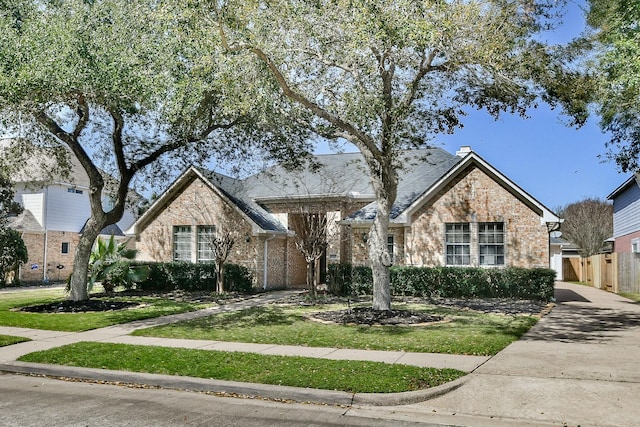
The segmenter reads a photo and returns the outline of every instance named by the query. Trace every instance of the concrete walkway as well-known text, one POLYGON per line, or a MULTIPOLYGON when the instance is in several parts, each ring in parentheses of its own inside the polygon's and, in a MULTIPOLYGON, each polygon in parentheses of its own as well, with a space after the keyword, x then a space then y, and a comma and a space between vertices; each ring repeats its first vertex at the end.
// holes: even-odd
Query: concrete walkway
MULTIPOLYGON (((64 332, 8 327, 0 327, 0 334, 27 337, 30 341, 0 348, 0 371, 79 377, 90 379, 151 383, 170 388, 201 389, 207 391, 222 391, 242 394, 249 393, 267 397, 274 397, 273 387, 254 384, 248 388, 244 385, 229 388, 229 382, 193 379, 187 388, 183 377, 178 387, 175 377, 117 372, 18 362, 18 358, 25 354, 83 341, 171 347, 218 351, 259 353, 267 355, 298 356, 339 360, 359 360, 439 368, 451 368, 470 373, 487 361, 489 357, 394 351, 380 351, 230 342, 130 336, 136 330, 207 316, 221 312, 234 311, 265 304, 290 296, 296 291, 280 291, 261 295, 243 301, 196 311, 143 320, 82 332, 64 332)), ((464 379, 432 389, 416 392, 381 395, 354 395, 350 393, 315 391, 290 388, 280 397, 293 400, 326 403, 351 404, 356 401, 369 404, 396 404, 420 401, 449 391, 460 386, 464 379)))
MULTIPOLYGON (((583 286, 559 282, 556 286, 557 306, 520 340, 512 344, 468 376, 463 387, 435 399, 417 404, 394 408, 394 419, 413 419, 420 414, 429 414, 432 422, 439 420, 455 424, 481 426, 515 425, 606 426, 640 426, 640 304, 610 293, 583 286)), ((379 413, 383 416, 392 408, 378 408, 379 413)))

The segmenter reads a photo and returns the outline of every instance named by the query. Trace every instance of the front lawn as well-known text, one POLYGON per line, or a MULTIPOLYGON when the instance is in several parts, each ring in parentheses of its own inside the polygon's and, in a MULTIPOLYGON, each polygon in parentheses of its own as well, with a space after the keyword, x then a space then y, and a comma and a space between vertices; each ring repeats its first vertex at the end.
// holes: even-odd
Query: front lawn
POLYGON ((19 343, 21 342, 30 341, 30 339, 22 337, 4 335, 0 335, 0 347, 6 346, 19 343))
POLYGON ((236 312, 218 314, 209 317, 136 331, 134 335, 144 336, 178 338, 304 346, 418 352, 426 352, 477 355, 494 355, 512 342, 518 339, 538 321, 535 316, 488 314, 467 310, 422 304, 418 305, 395 304, 394 308, 409 308, 445 317, 446 321, 425 326, 368 326, 325 324, 309 320, 305 316, 320 310, 336 310, 344 307, 329 305, 306 307, 282 305, 274 305, 252 308, 236 312))
POLYGON ((139 304, 138 308, 114 311, 70 313, 33 313, 17 311, 20 307, 31 306, 49 303, 66 299, 66 295, 62 289, 44 289, 35 291, 22 292, 0 293, 0 326, 7 326, 73 332, 89 330, 132 321, 190 311, 206 307, 203 303, 179 302, 159 297, 137 296, 125 296, 109 298, 99 298, 110 301, 131 301, 139 304))
POLYGON ((378 362, 329 360, 299 357, 289 357, 243 353, 114 344, 82 342, 22 356, 19 361, 118 370, 206 378, 235 381, 344 391, 358 393, 389 393, 418 390, 437 386, 460 378, 465 373, 451 369, 439 369, 387 364, 378 362))

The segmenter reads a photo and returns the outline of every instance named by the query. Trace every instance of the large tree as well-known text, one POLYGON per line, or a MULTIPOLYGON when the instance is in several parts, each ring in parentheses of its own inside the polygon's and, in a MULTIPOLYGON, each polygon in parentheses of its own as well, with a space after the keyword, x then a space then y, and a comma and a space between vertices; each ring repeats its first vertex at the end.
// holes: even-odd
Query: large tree
POLYGON ((200 164, 211 157, 227 158, 242 151, 241 158, 260 144, 275 153, 290 148, 297 130, 288 135, 291 121, 277 120, 284 115, 271 115, 286 107, 270 96, 273 92, 251 84, 252 70, 231 58, 220 59, 217 53, 217 40, 200 32, 190 12, 182 2, 147 0, 71 0, 65 1, 17 0, 13 2, 0 2, 0 114, 7 131, 14 137, 13 150, 15 162, 35 148, 55 153, 62 160, 75 155, 89 177, 91 213, 75 252, 70 296, 72 300, 87 300, 87 268, 92 246, 101 229, 122 219, 130 187, 143 177, 148 180, 167 176, 189 163, 200 164))
POLYGON ((6 273, 15 272, 13 282, 18 282, 18 267, 28 261, 27 249, 24 242, 19 232, 8 228, 9 218, 19 214, 23 211, 23 207, 14 199, 15 193, 13 184, 7 175, 5 168, 0 161, 0 285, 5 285, 6 273))
POLYGON ((9 218, 19 214, 23 211, 23 207, 19 203, 15 201, 15 191, 14 186, 7 173, 6 172, 6 168, 1 161, 0 164, 0 232, 6 229, 9 218))
POLYGON ((594 93, 595 101, 600 119, 601 128, 610 135, 608 156, 615 161, 624 172, 639 170, 640 142, 640 2, 625 0, 589 0, 587 21, 593 31, 586 36, 586 40, 592 41, 595 50, 589 52, 589 57, 593 59, 593 73, 597 78, 597 89, 594 93))
POLYGON ((496 119, 503 111, 524 115, 541 100, 564 107, 573 115, 577 124, 585 119, 584 102, 565 103, 570 98, 577 99, 586 94, 579 75, 564 63, 558 50, 539 41, 535 36, 552 25, 555 1, 517 0, 398 0, 394 1, 358 0, 319 1, 315 0, 224 0, 211 3, 211 13, 220 33, 220 37, 231 57, 243 56, 263 62, 266 75, 276 82, 283 94, 295 104, 314 115, 304 126, 330 141, 347 141, 357 147, 364 157, 376 197, 377 210, 368 241, 369 259, 373 272, 373 309, 390 309, 389 265, 392 261, 386 245, 390 213, 396 199, 398 172, 403 166, 401 150, 423 146, 438 133, 450 133, 460 126, 468 108, 484 109, 496 119))
POLYGON ((586 199, 571 203, 558 210, 559 216, 564 219, 561 228, 564 238, 572 243, 578 245, 581 256, 588 257, 598 253, 602 250, 605 240, 613 236, 613 207, 611 203, 595 198, 584 198, 586 199))

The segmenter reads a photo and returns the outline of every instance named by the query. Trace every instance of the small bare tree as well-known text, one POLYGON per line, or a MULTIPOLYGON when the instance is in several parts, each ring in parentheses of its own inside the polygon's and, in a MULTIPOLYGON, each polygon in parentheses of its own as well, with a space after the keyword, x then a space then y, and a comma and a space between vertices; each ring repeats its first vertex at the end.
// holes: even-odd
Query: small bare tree
POLYGON ((605 240, 613 235, 613 206, 608 202, 595 198, 587 198, 580 201, 569 204, 558 210, 559 216, 564 219, 561 229, 565 238, 579 247, 580 255, 586 257, 596 254, 602 249, 605 240))
POLYGON ((216 275, 216 292, 221 293, 225 292, 224 281, 224 265, 229 256, 236 241, 234 232, 227 230, 222 230, 210 237, 210 247, 213 253, 216 275))
POLYGON ((302 213, 291 215, 290 223, 296 233, 294 239, 296 247, 303 255, 305 259, 307 271, 306 278, 306 284, 311 290, 313 297, 317 296, 317 292, 319 281, 320 260, 325 251, 327 246, 328 222, 326 214, 320 213, 300 212, 302 213))

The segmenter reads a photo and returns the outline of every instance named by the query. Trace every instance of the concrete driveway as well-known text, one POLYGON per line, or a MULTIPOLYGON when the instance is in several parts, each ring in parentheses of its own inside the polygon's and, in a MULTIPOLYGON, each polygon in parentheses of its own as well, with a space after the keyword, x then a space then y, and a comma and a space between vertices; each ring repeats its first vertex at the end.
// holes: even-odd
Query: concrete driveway
POLYGON ((640 426, 640 304, 610 293, 588 287, 566 283, 558 283, 556 287, 557 306, 520 340, 510 345, 471 374, 463 387, 433 400, 403 407, 402 411, 410 418, 418 413, 429 414, 429 420, 455 424, 481 426, 512 425, 621 426, 640 426))

